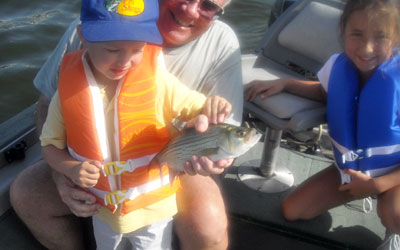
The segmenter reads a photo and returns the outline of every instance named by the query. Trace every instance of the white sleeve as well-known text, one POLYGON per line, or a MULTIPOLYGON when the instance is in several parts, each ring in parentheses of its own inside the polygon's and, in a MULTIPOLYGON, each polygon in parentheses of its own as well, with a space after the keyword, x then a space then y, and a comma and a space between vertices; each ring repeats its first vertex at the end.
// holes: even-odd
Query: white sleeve
POLYGON ((217 58, 213 63, 212 70, 208 72, 208 73, 204 79, 207 84, 203 89, 208 89, 208 93, 207 96, 217 95, 225 98, 232 106, 232 111, 225 122, 234 125, 240 125, 242 120, 243 104, 244 103, 243 96, 242 68, 241 65, 241 55, 238 38, 232 29, 224 23, 215 20, 213 39, 211 39, 219 42, 215 44, 214 48, 217 58))
POLYGON ((226 24, 220 21, 216 20, 206 32, 202 34, 199 38, 179 47, 169 48, 163 48, 167 70, 171 73, 189 88, 200 92, 207 96, 217 95, 225 98, 232 104, 232 111, 226 122, 236 125, 241 124, 243 104, 243 85, 242 80, 241 57, 238 39, 232 29, 226 24))
POLYGON ((79 38, 76 31, 76 27, 80 22, 79 17, 71 23, 59 42, 56 47, 46 61, 36 76, 33 81, 36 88, 43 94, 50 99, 54 94, 57 89, 58 83, 58 75, 60 66, 63 58, 66 53, 80 49, 81 45, 79 38))
POLYGON ((330 75, 333 65, 339 55, 340 54, 335 54, 331 56, 321 69, 318 71, 317 75, 320 82, 325 91, 328 92, 328 87, 330 75))

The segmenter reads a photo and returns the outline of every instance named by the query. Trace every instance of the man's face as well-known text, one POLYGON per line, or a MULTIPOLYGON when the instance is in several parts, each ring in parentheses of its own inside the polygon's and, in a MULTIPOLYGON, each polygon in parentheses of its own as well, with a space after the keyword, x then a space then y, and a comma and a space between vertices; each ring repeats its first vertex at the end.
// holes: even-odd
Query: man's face
MULTIPOLYGON (((174 47, 182 45, 197 38, 209 28, 213 21, 213 16, 215 12, 208 9, 206 4, 210 4, 209 0, 159 0, 160 4, 160 9, 158 23, 157 23, 164 42, 163 46, 168 47, 174 47), (204 4, 203 1, 207 1, 204 4)), ((223 6, 226 0, 213 0, 213 2, 219 6, 223 6)))

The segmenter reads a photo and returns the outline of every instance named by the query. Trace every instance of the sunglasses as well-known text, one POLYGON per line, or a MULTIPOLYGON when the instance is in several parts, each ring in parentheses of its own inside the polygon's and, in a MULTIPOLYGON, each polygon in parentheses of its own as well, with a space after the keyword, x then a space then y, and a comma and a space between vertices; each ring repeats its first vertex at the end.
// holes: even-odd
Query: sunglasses
POLYGON ((216 15, 221 15, 225 12, 224 11, 223 7, 220 7, 215 0, 178 0, 181 2, 187 2, 191 3, 195 2, 199 2, 198 5, 199 14, 209 19, 211 19, 216 15))

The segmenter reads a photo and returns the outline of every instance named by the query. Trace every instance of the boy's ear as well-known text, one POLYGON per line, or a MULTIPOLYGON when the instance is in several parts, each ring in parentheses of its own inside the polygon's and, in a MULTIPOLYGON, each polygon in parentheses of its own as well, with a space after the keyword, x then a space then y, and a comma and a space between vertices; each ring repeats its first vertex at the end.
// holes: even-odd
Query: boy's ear
POLYGON ((86 45, 87 42, 84 38, 82 34, 81 25, 82 24, 78 24, 76 30, 77 28, 77 33, 79 38, 82 43, 82 44, 86 45))

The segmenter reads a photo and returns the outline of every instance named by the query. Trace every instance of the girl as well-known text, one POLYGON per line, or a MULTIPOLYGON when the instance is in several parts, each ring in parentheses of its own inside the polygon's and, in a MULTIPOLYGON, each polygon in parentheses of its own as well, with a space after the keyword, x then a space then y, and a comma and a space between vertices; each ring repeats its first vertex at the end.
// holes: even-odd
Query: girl
POLYGON ((399 111, 400 85, 400 56, 397 49, 400 35, 400 20, 399 7, 396 0, 349 0, 344 8, 340 22, 341 36, 344 42, 344 53, 333 55, 317 74, 320 82, 302 81, 290 79, 280 79, 272 81, 254 81, 245 88, 247 100, 253 100, 259 93, 264 98, 282 91, 286 91, 320 101, 327 101, 327 116, 329 131, 334 151, 335 164, 310 177, 287 197, 282 203, 283 215, 288 220, 311 219, 332 208, 356 199, 377 195, 378 201, 377 211, 382 223, 390 233, 378 249, 399 249, 400 215, 400 125, 399 111))

